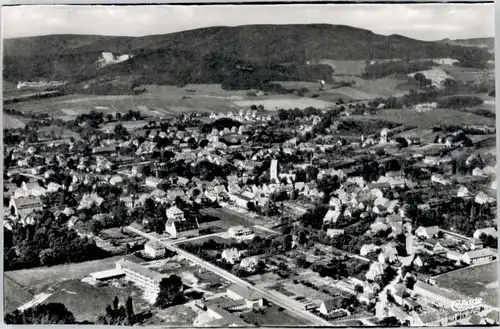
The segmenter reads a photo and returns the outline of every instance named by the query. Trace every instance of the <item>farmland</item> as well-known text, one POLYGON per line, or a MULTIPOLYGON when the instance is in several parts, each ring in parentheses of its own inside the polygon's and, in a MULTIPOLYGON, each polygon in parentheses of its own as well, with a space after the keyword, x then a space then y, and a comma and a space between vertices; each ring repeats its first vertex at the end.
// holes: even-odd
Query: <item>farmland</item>
POLYGON ((318 99, 310 98, 296 98, 292 96, 289 96, 285 98, 281 98, 275 97, 276 98, 254 100, 234 101, 236 105, 244 107, 250 106, 254 104, 263 105, 266 110, 277 110, 282 108, 286 109, 295 108, 303 109, 308 107, 325 108, 332 106, 334 103, 329 102, 318 99))
MULTIPOLYGON (((408 109, 390 109, 381 111, 374 115, 368 117, 369 120, 379 119, 391 121, 395 123, 406 124, 410 123, 415 126, 422 128, 434 125, 442 124, 453 125, 457 124, 478 125, 495 125, 495 118, 489 118, 475 114, 451 109, 439 108, 428 112, 421 112, 421 113, 408 109)), ((349 119, 358 119, 363 120, 367 118, 361 116, 350 116, 349 119)))
POLYGON ((22 128, 26 125, 22 121, 15 117, 11 115, 4 114, 3 117, 3 123, 4 129, 13 129, 22 128))
POLYGON ((486 303, 493 306, 498 306, 498 262, 495 261, 487 264, 469 267, 441 275, 435 278, 437 282, 437 284, 445 288, 456 290, 456 291, 472 298, 479 297, 483 297, 486 303))
POLYGON ((15 310, 19 306, 29 301, 33 298, 33 295, 26 289, 21 286, 8 276, 4 276, 4 282, 3 286, 5 299, 4 300, 4 309, 6 313, 11 312, 15 310))

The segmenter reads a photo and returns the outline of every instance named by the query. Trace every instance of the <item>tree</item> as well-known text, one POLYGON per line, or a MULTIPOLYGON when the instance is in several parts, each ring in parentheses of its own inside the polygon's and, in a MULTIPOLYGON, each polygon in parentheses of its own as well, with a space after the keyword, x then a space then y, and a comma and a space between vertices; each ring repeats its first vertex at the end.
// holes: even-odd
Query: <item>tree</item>
POLYGON ((364 289, 362 285, 357 284, 355 287, 355 289, 356 293, 361 294, 364 292, 364 289))
POLYGON ((380 326, 387 327, 396 327, 401 326, 401 324, 399 320, 396 317, 392 316, 390 317, 386 317, 379 322, 380 326))
POLYGON ((182 303, 184 299, 183 288, 183 284, 181 278, 175 275, 171 275, 170 277, 162 279, 160 283, 160 288, 155 305, 164 308, 182 303))
POLYGON ((126 313, 128 318, 131 319, 133 318, 134 314, 133 305, 133 301, 131 297, 128 297, 127 301, 126 302, 126 313))
POLYGON ((113 302, 113 306, 114 310, 117 310, 119 305, 119 300, 117 296, 116 295, 113 302))
POLYGON ((107 121, 110 122, 114 119, 113 118, 112 114, 108 113, 106 116, 107 121))
POLYGON ((14 325, 29 324, 76 324, 75 319, 73 314, 61 303, 50 303, 46 304, 41 304, 31 308, 29 308, 21 312, 17 310, 5 316, 5 323, 14 325))
POLYGON ((126 128, 120 123, 119 124, 115 126, 113 131, 114 133, 114 138, 120 140, 125 140, 129 135, 129 134, 126 128))

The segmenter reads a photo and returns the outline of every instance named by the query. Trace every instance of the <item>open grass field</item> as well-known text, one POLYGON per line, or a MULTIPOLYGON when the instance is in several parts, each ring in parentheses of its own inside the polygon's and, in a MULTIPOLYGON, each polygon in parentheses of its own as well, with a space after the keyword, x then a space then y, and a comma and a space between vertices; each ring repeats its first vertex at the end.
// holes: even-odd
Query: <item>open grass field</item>
POLYGON ((498 262, 496 261, 486 264, 469 267, 435 277, 438 286, 451 289, 463 294, 471 298, 482 297, 487 304, 497 307, 499 302, 498 289, 498 262))
POLYGON ((123 287, 115 287, 109 286, 99 287, 95 287, 79 280, 67 280, 53 285, 47 291, 50 295, 43 303, 62 303, 74 314, 77 321, 95 321, 98 316, 105 314, 105 309, 107 305, 112 305, 115 295, 120 299, 120 304, 124 304, 129 295, 136 304, 139 303, 145 304, 141 297, 141 291, 132 285, 127 285, 123 287))
POLYGON ((495 125, 495 119, 482 116, 476 114, 449 109, 439 108, 431 111, 419 113, 409 109, 391 109, 380 111, 375 115, 369 116, 350 116, 349 119, 358 119, 362 120, 366 119, 370 120, 377 119, 386 120, 397 123, 411 125, 423 128, 438 124, 457 125, 463 124, 472 125, 495 125))
POLYGON ((4 309, 6 313, 10 313, 16 309, 21 305, 30 301, 34 296, 26 289, 7 276, 4 277, 3 289, 5 298, 4 299, 4 309))
POLYGON ((320 64, 326 64, 331 66, 334 70, 334 75, 358 75, 358 76, 362 74, 366 66, 366 61, 362 60, 336 60, 324 59, 319 61, 320 64))
POLYGON ((54 117, 67 116, 72 117, 89 111, 96 108, 101 112, 113 114, 117 112, 125 113, 131 110, 139 110, 146 115, 171 115, 188 111, 224 111, 235 110, 239 108, 233 101, 250 97, 246 95, 246 91, 225 91, 215 92, 216 87, 209 85, 196 85, 194 89, 181 88, 173 86, 145 86, 147 92, 139 95, 68 95, 46 99, 27 101, 10 105, 7 107, 26 112, 47 113, 54 117), (194 90, 193 93, 186 90, 194 90))
POLYGON ((84 277, 91 273, 114 268, 117 260, 123 258, 123 256, 117 256, 99 260, 71 264, 20 270, 4 272, 4 277, 12 280, 21 286, 29 290, 32 294, 36 294, 43 290, 44 286, 48 286, 64 280, 79 279, 84 277))
POLYGON ((191 327, 193 325, 193 321, 197 315, 195 311, 188 307, 183 305, 176 305, 178 306, 169 307, 165 309, 157 311, 155 315, 159 319, 162 326, 174 326, 172 327, 181 326, 187 326, 191 327))
POLYGON ((285 310, 281 311, 278 307, 273 305, 273 306, 265 308, 262 313, 253 312, 248 312, 242 313, 242 318, 247 322, 253 325, 262 326, 287 326, 308 325, 309 323, 305 321, 300 318, 294 317, 293 314, 285 310))
POLYGON ((494 79, 494 69, 489 69, 483 70, 471 68, 460 67, 449 65, 442 65, 438 66, 449 74, 456 80, 465 81, 463 82, 472 81, 479 84, 483 79, 490 80, 494 79))
POLYGON ((277 110, 282 108, 287 109, 296 108, 303 109, 311 106, 319 109, 330 107, 334 105, 334 103, 325 101, 315 98, 300 98, 289 95, 291 96, 280 98, 276 97, 268 99, 234 101, 235 104, 239 106, 246 107, 253 105, 263 105, 266 110, 277 110))
POLYGON ((6 114, 3 114, 3 128, 6 129, 13 129, 22 128, 26 125, 23 122, 14 116, 6 114))

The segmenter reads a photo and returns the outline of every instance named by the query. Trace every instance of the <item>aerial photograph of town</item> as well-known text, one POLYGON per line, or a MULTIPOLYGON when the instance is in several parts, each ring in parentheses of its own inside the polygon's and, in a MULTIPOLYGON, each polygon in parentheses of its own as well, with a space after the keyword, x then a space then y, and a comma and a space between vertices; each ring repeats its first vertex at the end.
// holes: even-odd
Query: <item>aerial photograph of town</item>
POLYGON ((7 6, 2 8, 3 72, 3 319, 6 324, 69 324, 180 327, 300 327, 499 326, 498 258, 494 50, 494 4, 382 4, 61 6, 7 6))

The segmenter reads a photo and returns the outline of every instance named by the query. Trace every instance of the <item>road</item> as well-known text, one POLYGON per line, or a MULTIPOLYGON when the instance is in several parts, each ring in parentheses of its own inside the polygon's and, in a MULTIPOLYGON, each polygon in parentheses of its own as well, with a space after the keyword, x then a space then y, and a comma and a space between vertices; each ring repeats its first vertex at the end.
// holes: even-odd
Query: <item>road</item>
POLYGON ((175 246, 172 242, 164 242, 153 236, 128 225, 127 230, 151 240, 154 240, 162 244, 168 249, 184 257, 194 263, 212 272, 226 280, 255 292, 259 294, 269 301, 292 312, 296 315, 318 326, 331 326, 331 323, 318 316, 304 310, 294 305, 290 305, 288 301, 283 299, 257 287, 222 269, 204 260, 175 246))

